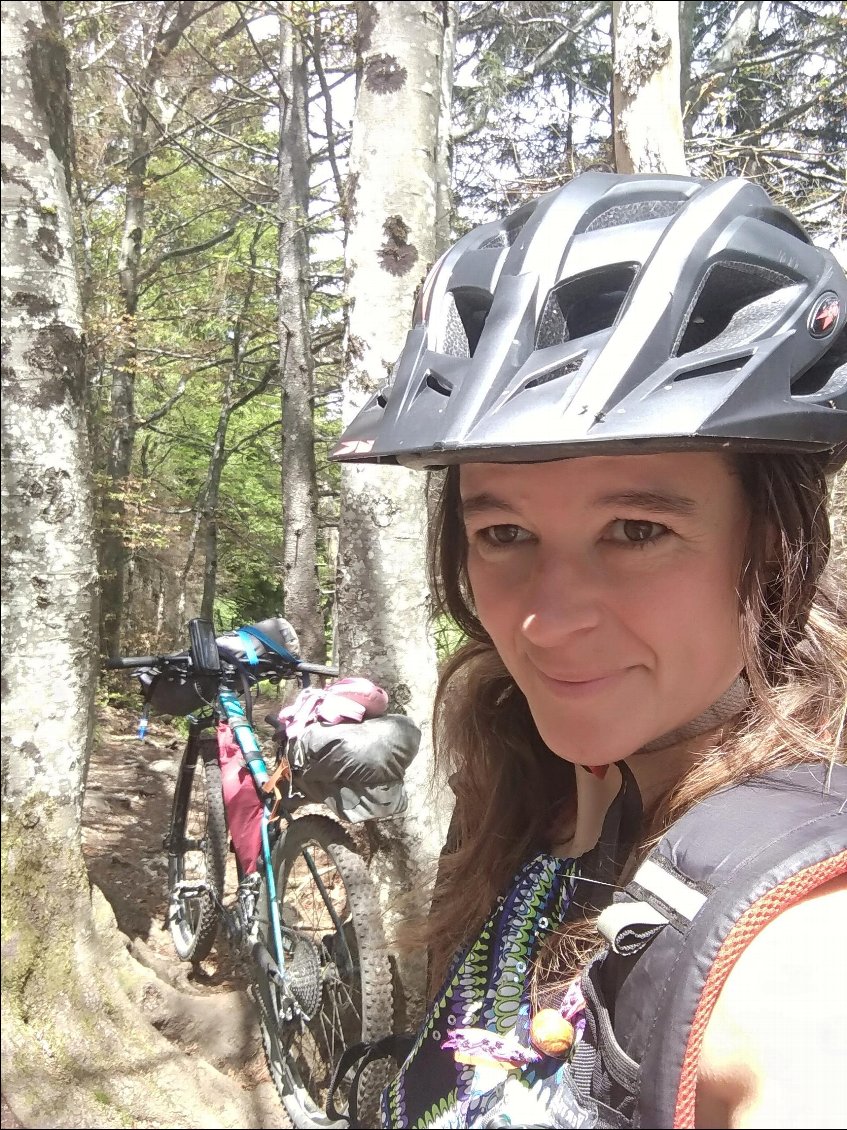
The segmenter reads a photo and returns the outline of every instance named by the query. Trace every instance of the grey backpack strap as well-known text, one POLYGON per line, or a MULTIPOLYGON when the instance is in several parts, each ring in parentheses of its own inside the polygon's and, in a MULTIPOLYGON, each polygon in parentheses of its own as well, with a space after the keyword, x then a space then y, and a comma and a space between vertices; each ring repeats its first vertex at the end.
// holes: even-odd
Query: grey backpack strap
POLYGON ((640 1066, 632 1125, 644 1127, 693 1126, 697 1070, 702 1040, 714 1000, 739 951, 769 919, 836 874, 847 872, 847 768, 838 765, 828 781, 826 764, 782 771, 718 792, 693 808, 673 825, 598 923, 611 948, 592 973, 615 1023, 610 1057, 624 1056, 640 1066))

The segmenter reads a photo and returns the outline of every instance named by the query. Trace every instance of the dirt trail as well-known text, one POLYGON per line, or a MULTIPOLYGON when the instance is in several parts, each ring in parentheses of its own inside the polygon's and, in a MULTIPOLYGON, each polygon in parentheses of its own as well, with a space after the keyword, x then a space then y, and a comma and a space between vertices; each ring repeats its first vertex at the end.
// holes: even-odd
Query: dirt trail
POLYGON ((176 958, 165 922, 168 861, 161 842, 167 831, 174 785, 184 740, 175 730, 154 719, 143 743, 134 735, 138 715, 108 707, 99 712, 95 745, 89 770, 83 814, 83 847, 92 883, 99 887, 113 908, 120 931, 126 936, 131 955, 156 974, 145 992, 143 1008, 154 1027, 188 1053, 208 1062, 249 1092, 257 1130, 292 1126, 278 1099, 266 1067, 254 1009, 246 991, 247 980, 224 941, 220 939, 209 958, 196 969, 176 958))

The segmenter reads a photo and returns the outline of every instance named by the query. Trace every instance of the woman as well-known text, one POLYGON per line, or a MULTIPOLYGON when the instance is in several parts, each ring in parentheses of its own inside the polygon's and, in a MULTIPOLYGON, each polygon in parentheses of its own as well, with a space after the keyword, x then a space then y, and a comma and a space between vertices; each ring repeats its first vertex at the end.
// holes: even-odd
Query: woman
POLYGON ((847 626, 821 575, 828 557, 827 482, 847 444, 846 279, 831 255, 813 247, 797 222, 746 181, 587 174, 503 220, 476 229, 445 254, 429 276, 391 386, 367 405, 337 447, 335 456, 447 468, 435 527, 433 581, 438 602, 469 638, 443 672, 436 708, 438 754, 456 792, 456 812, 429 925, 434 968, 447 976, 407 1061, 385 1096, 386 1126, 835 1126, 843 1123, 836 1059, 847 1001, 838 928, 847 915, 844 744, 847 626))

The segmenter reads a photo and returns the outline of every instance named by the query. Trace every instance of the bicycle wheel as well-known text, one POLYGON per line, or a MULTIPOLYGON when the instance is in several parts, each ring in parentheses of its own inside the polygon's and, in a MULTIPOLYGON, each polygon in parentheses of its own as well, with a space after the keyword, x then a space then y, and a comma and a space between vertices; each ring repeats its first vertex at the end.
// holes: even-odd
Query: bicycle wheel
MULTIPOLYGON (((324 1110, 335 1067, 347 1046, 384 1037, 392 1031, 393 1015, 391 974, 376 894, 364 863, 345 831, 328 817, 309 815, 293 820, 273 850, 273 864, 286 953, 285 971, 294 986, 293 994, 301 1008, 287 1021, 278 987, 256 967, 256 986, 263 1040, 270 1071, 282 1101, 295 1126, 315 1130, 347 1124, 330 1120, 324 1110)), ((362 1125, 378 1125, 379 1095, 388 1077, 385 1065, 376 1063, 363 1072, 358 1089, 358 1114, 362 1125)), ((259 903, 259 935, 273 955, 266 883, 259 903)), ((334 1101, 338 1111, 346 1110, 350 1095, 340 1086, 334 1101)))
POLYGON ((216 739, 207 735, 199 737, 192 734, 188 741, 179 770, 168 837, 168 886, 169 892, 168 923, 176 952, 181 959, 197 962, 207 957, 213 948, 219 920, 228 850, 228 838, 216 739))

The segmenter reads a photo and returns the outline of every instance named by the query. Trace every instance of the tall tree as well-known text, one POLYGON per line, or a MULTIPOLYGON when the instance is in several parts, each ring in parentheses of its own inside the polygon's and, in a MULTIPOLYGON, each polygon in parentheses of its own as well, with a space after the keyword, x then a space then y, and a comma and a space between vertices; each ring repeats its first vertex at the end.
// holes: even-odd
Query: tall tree
POLYGON ((265 391, 275 375, 277 367, 268 363, 262 376, 244 379, 244 360, 250 346, 249 320, 257 275, 257 253, 262 234, 262 224, 257 224, 250 241, 249 264, 240 308, 233 319, 228 333, 230 357, 223 367, 220 391, 220 408, 205 477, 198 496, 184 564, 180 574, 179 595, 180 622, 184 620, 187 598, 187 588, 201 531, 204 544, 203 582, 199 613, 202 618, 214 621, 218 571, 221 480, 227 458, 227 439, 232 417, 247 404, 265 391), (238 394, 239 384, 245 389, 238 394))
POLYGON ((297 630, 304 656, 321 663, 326 647, 317 568, 319 520, 313 409, 313 372, 307 304, 309 281, 309 256, 308 231, 309 197, 308 77, 301 27, 307 19, 306 5, 296 3, 279 10, 279 42, 278 289, 279 364, 282 387, 282 475, 284 611, 297 630))
POLYGON ((453 110, 454 190, 460 216, 474 204, 481 205, 478 218, 513 207, 523 198, 534 196, 587 167, 611 167, 609 3, 576 3, 560 0, 539 4, 532 0, 493 0, 484 4, 464 0, 456 5, 458 17, 455 96, 453 110))
MULTIPOLYGON (((445 5, 417 0, 399 4, 389 1, 361 5, 358 29, 361 68, 354 117, 347 205, 350 226, 347 247, 349 319, 344 387, 344 410, 351 417, 370 394, 385 385, 405 337, 416 288, 434 257, 438 186, 436 167, 440 110, 440 62, 445 40, 445 5)), ((337 586, 339 658, 343 670, 370 676, 388 690, 392 709, 408 712, 424 730, 423 750, 410 770, 411 813, 392 831, 375 829, 386 841, 377 861, 382 887, 393 894, 413 887, 421 858, 438 851, 442 836, 437 805, 427 804, 426 786, 429 770, 429 724, 435 681, 435 654, 427 628, 428 600, 425 572, 426 511, 423 476, 405 470, 349 466, 342 468, 340 542, 337 586)), ((403 978, 412 1013, 419 1005, 424 971, 407 967, 403 978)))
MULTIPOLYGON (((96 657, 96 577, 80 307, 72 254, 73 239, 67 184, 67 80, 58 4, 24 1, 2 7, 3 95, 3 426, 2 489, 4 516, 1 551, 5 590, 2 615, 4 704, 2 747, 2 796, 3 1094, 24 1125, 125 1125, 124 1103, 138 1099, 139 1118, 153 1118, 154 1098, 187 1063, 148 1025, 124 990, 134 977, 102 896, 92 898, 81 852, 80 810, 91 741, 96 657), (145 1057, 161 1066, 156 1081, 144 1072, 145 1057)), ((237 1106, 229 1099, 201 1117, 238 1118, 237 1106)), ((179 1098, 165 1117, 179 1120, 197 1117, 179 1098)))
POLYGON ((659 172, 684 174, 688 172, 684 153, 680 93, 680 48, 679 5, 661 0, 617 0, 613 5, 613 42, 614 82, 613 86, 615 163, 618 173, 640 173, 659 172))
POLYGON ((3 470, 4 678, 3 783, 4 853, 7 833, 20 844, 11 854, 12 866, 35 866, 54 850, 71 863, 68 882, 79 878, 79 816, 91 735, 96 643, 96 584, 89 456, 85 422, 85 387, 80 307, 72 254, 73 238, 64 164, 67 141, 65 70, 56 6, 24 3, 3 8, 4 79, 3 177, 3 470), (38 687, 50 687, 49 716, 33 717, 33 694, 38 687))

